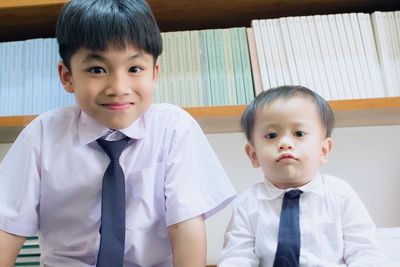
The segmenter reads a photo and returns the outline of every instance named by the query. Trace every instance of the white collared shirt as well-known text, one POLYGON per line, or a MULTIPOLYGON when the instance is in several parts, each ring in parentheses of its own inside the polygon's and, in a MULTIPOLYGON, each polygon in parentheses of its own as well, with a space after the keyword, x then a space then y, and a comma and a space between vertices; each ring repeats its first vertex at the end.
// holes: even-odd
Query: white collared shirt
MULTIPOLYGON (((17 235, 26 236, 35 235, 38 230, 42 254, 41 266, 59 266, 78 267, 94 266, 97 258, 100 238, 99 231, 101 212, 101 189, 103 174, 110 161, 106 154, 94 140, 111 132, 77 108, 64 108, 42 114, 26 127, 9 150, 0 166, 0 229, 17 235)), ((235 191, 207 140, 197 123, 192 117, 180 108, 167 104, 151 105, 147 112, 127 128, 107 135, 107 139, 121 139, 124 135, 132 138, 131 143, 122 153, 120 161, 126 180, 126 226, 125 267, 138 266, 172 266, 171 246, 168 237, 167 226, 201 215, 206 218, 224 207, 234 197, 235 191)))
MULTIPOLYGON (((384 258, 382 252, 375 239, 375 226, 366 209, 359 198, 350 186, 341 179, 328 175, 318 174, 311 182, 298 188, 303 191, 300 197, 300 229, 301 235, 300 266, 312 267, 317 266, 380 266, 384 258)), ((275 256, 277 245, 280 214, 284 193, 294 188, 284 189, 275 188, 269 181, 265 180, 265 182, 256 184, 237 196, 233 205, 233 214, 225 234, 224 247, 219 262, 219 267, 244 267, 253 266, 272 267, 275 256)))

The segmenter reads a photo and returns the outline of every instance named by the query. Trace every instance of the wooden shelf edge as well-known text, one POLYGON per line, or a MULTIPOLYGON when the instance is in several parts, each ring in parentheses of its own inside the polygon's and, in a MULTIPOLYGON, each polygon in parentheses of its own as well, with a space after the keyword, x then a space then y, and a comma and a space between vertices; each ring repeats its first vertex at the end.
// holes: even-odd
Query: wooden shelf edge
MULTIPOLYGON (((389 97, 387 98, 363 99, 341 100, 330 101, 329 103, 334 111, 336 120, 335 128, 346 127, 395 125, 400 125, 400 97, 389 97)), ((240 132, 240 118, 245 109, 246 105, 239 105, 237 106, 196 107, 186 108, 184 109, 195 118, 205 133, 227 133, 240 132)), ((31 115, 29 116, 18 116, 0 117, 0 143, 8 143, 13 142, 22 129, 33 120, 37 116, 31 115)))

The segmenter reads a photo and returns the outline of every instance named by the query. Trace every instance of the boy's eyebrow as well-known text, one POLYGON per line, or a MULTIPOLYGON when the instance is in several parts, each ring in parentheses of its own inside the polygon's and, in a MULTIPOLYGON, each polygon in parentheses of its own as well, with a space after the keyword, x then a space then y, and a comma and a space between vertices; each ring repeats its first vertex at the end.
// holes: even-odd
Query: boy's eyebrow
MULTIPOLYGON (((97 61, 106 62, 108 61, 108 59, 100 54, 93 52, 91 53, 90 53, 83 59, 83 63, 89 63, 93 61, 97 61)), ((142 57, 145 54, 141 51, 137 53, 128 57, 127 61, 138 58, 142 57)))

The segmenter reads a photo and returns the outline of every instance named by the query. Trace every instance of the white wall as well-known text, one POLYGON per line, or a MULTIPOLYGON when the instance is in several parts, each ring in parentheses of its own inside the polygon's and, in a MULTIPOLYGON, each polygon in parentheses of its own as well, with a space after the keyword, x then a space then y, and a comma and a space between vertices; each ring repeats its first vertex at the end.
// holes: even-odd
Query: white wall
MULTIPOLYGON (((341 177, 350 183, 364 202, 378 227, 400 226, 400 210, 394 203, 400 203, 400 161, 399 155, 400 151, 400 126, 386 126, 382 127, 336 128, 333 133, 334 147, 328 163, 323 166, 323 171, 330 174, 341 177)), ((236 189, 240 192, 252 184, 263 180, 260 169, 253 169, 244 152, 245 137, 240 133, 231 133, 229 134, 210 134, 206 136, 214 148, 236 189)), ((222 211, 207 220, 208 248, 208 264, 216 263, 219 254, 222 247, 224 231, 230 217, 231 207, 229 206, 222 211)), ((10 144, 0 144, 0 160, 9 148, 10 144)))

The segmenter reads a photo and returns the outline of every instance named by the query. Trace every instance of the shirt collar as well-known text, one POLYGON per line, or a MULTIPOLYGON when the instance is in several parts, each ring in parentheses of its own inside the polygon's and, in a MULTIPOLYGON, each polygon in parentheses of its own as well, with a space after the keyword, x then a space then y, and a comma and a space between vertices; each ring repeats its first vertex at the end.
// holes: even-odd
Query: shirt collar
MULTIPOLYGON (((144 139, 147 135, 146 126, 146 122, 148 119, 149 110, 148 110, 131 124, 127 127, 118 131, 114 131, 102 125, 97 121, 88 115, 83 111, 81 111, 78 121, 78 130, 79 142, 84 145, 88 144, 98 139, 98 138, 106 136, 111 133, 116 132, 117 137, 121 133, 126 136, 132 139, 144 139)), ((121 139, 120 137, 115 139, 121 139)))
POLYGON ((285 193, 291 190, 295 189, 299 189, 305 193, 312 193, 322 197, 325 195, 325 188, 322 181, 321 174, 317 172, 317 175, 308 183, 302 186, 295 188, 280 189, 273 185, 269 180, 265 178, 264 181, 264 186, 260 188, 262 190, 258 190, 257 194, 259 199, 264 199, 271 200, 279 197, 285 193))

